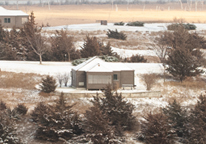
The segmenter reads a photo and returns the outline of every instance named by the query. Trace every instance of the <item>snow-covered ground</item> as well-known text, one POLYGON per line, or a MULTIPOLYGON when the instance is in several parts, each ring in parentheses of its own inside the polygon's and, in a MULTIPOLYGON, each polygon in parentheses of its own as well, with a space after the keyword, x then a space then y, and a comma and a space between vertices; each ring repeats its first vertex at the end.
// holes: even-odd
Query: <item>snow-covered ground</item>
MULTIPOLYGON (((21 61, 0 61, 0 67, 1 71, 15 72, 20 73, 34 73, 44 75, 49 75, 56 76, 57 74, 61 74, 70 73, 71 69, 75 66, 72 66, 71 62, 43 62, 43 64, 41 65, 36 61, 37 62, 21 61)), ((135 83, 137 86, 139 90, 144 89, 145 89, 145 87, 142 82, 141 83, 140 76, 141 74, 150 73, 155 73, 159 74, 163 72, 163 68, 161 64, 157 63, 125 63, 127 66, 135 70, 135 83)))
MULTIPOLYGON (((81 24, 67 25, 51 27, 44 27, 43 30, 62 30, 79 31, 107 31, 109 29, 113 30, 118 29, 120 31, 138 31, 147 32, 145 31, 154 32, 163 31, 167 30, 167 25, 171 24, 169 23, 145 23, 144 27, 128 26, 115 26, 114 23, 108 23, 108 25, 100 25, 100 23, 93 23, 91 24, 81 24)), ((195 23, 195 24, 197 27, 196 31, 205 30, 206 30, 206 24, 201 24, 195 23)))

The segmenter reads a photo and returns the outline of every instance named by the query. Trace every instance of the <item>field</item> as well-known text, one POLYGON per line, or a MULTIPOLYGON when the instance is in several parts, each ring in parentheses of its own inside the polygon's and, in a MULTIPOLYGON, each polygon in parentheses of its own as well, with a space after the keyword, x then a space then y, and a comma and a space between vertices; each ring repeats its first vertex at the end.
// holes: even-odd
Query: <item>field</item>
MULTIPOLYGON (((186 4, 182 6, 187 9, 181 10, 179 3, 173 3, 171 4, 159 4, 137 5, 117 5, 118 9, 117 12, 114 4, 113 9, 111 5, 51 5, 50 11, 46 5, 42 7, 35 5, 29 6, 25 5, 19 6, 19 10, 20 9, 29 14, 33 10, 36 17, 36 22, 41 25, 42 24, 48 24, 52 26, 64 25, 77 24, 94 23, 99 20, 108 20, 108 22, 114 22, 125 21, 123 22, 133 21, 156 22, 171 22, 174 17, 180 18, 184 18, 187 22, 206 23, 206 5, 198 5, 198 11, 195 11, 194 6, 193 6, 191 11, 188 11, 186 4)), ((17 6, 5 6, 6 8, 11 9, 15 9, 17 6)))

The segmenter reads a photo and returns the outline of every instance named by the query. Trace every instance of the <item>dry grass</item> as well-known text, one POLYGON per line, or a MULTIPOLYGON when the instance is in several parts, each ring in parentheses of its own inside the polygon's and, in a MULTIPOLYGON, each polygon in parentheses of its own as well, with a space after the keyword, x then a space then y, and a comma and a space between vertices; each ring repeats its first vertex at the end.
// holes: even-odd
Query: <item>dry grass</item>
POLYGON ((0 74, 0 88, 14 88, 31 89, 35 89, 35 85, 40 83, 41 76, 36 74, 30 73, 24 74, 26 73, 21 73, 7 72, 1 71, 0 74))
POLYGON ((205 89, 206 87, 206 83, 203 79, 199 78, 194 79, 190 78, 189 78, 185 80, 181 83, 182 82, 173 81, 165 82, 165 86, 171 86, 182 87, 192 89, 205 89))
MULTIPOLYGON (((108 22, 118 22, 122 21, 126 22, 138 20, 138 21, 159 22, 171 22, 174 17, 180 18, 184 18, 188 22, 205 22, 206 20, 205 13, 206 15, 205 6, 204 4, 202 12, 200 9, 196 12, 192 9, 194 11, 186 11, 180 10, 180 5, 176 3, 171 4, 150 4, 145 6, 145 10, 143 10, 143 5, 130 5, 127 11, 127 5, 118 5, 118 11, 112 10, 111 5, 61 5, 63 6, 56 5, 52 5, 50 11, 47 6, 43 7, 37 6, 19 6, 20 9, 28 13, 34 11, 36 18, 37 23, 42 24, 42 23, 46 24, 48 23, 52 26, 62 25, 75 24, 90 23, 94 23, 98 20, 108 20, 108 22), (156 10, 156 6, 160 6, 160 10, 156 10), (169 11, 167 10, 170 5, 171 10, 169 11)), ((17 6, 5 6, 6 8, 11 9, 15 9, 17 6)))

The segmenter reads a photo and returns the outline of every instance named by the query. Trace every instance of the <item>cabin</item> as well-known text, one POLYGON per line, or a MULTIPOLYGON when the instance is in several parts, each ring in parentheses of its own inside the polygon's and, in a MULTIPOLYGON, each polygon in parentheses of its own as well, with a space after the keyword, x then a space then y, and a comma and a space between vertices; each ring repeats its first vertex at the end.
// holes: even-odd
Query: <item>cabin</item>
POLYGON ((77 88, 94 89, 104 89, 109 83, 113 88, 130 87, 134 87, 134 70, 123 63, 113 62, 106 62, 96 56, 78 65, 71 70, 72 84, 72 86, 77 88))
POLYGON ((22 28, 24 24, 24 23, 28 21, 29 15, 20 10, 8 10, 2 7, 0 7, 0 25, 4 27, 5 28, 13 28, 11 27, 22 28))

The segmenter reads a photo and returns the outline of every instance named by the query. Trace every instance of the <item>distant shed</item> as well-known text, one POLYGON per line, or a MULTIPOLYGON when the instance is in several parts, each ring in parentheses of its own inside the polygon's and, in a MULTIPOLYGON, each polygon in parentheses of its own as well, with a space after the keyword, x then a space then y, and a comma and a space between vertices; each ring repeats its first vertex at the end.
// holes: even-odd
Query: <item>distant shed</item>
POLYGON ((101 25, 107 25, 107 20, 101 20, 100 23, 101 21, 101 25))
POLYGON ((24 24, 24 23, 28 21, 29 15, 20 10, 8 10, 2 7, 0 7, 0 25, 4 27, 5 28, 13 28, 11 27, 22 28, 24 24))

